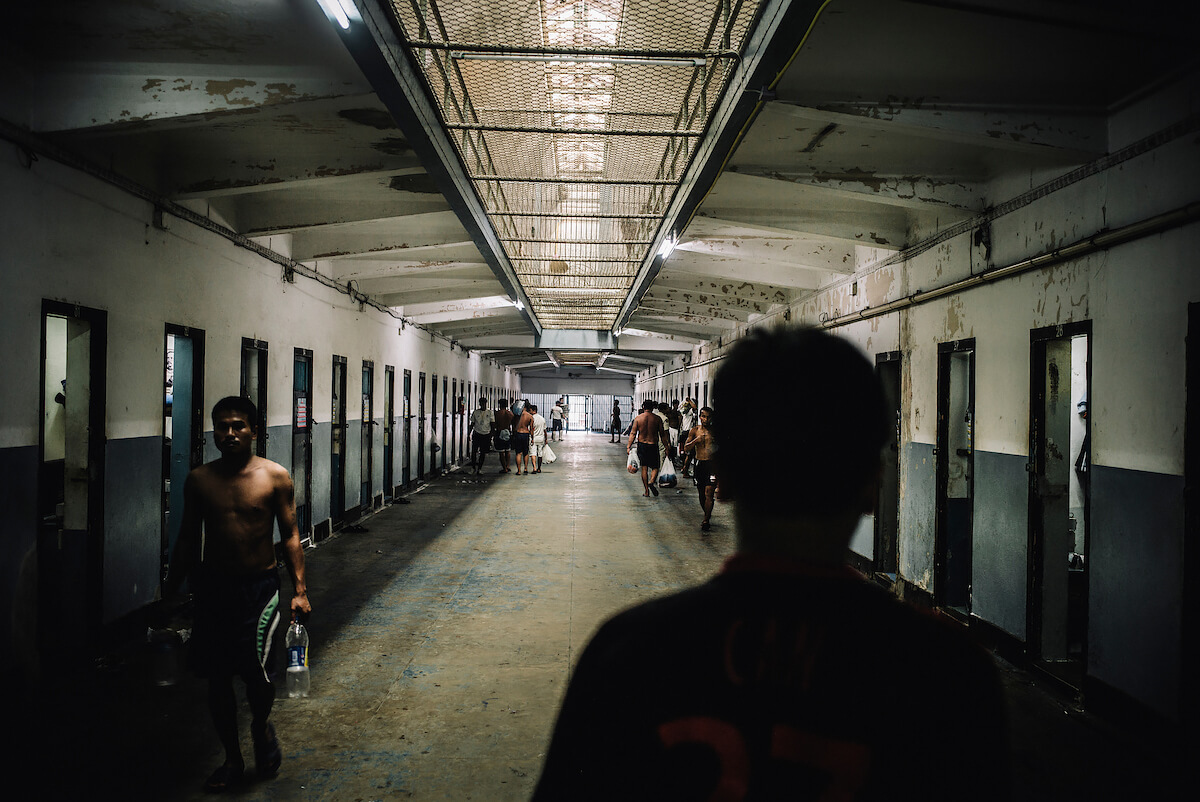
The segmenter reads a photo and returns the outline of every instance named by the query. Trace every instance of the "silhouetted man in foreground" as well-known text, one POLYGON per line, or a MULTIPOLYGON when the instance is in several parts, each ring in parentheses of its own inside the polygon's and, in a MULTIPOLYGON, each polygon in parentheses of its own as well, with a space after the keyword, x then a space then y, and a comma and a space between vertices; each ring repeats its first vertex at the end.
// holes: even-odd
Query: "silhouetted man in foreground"
POLYGON ((715 378, 714 399, 731 414, 715 419, 718 450, 714 456, 722 497, 733 498, 738 551, 708 583, 633 608, 605 622, 582 654, 563 702, 534 800, 896 800, 1008 800, 1008 779, 1002 697, 993 661, 955 625, 907 606, 845 565, 848 544, 862 515, 872 509, 889 428, 882 391, 869 362, 848 342, 810 329, 749 334, 734 346, 715 378), (721 426, 771 394, 795 400, 794 426, 784 433, 784 452, 797 457, 762 467, 763 440, 721 426))
POLYGON ((241 676, 252 716, 251 730, 257 771, 262 776, 272 776, 280 767, 282 754, 269 718, 275 694, 270 676, 273 635, 281 630, 280 581, 274 546, 274 526, 278 522, 283 555, 295 591, 283 610, 304 620, 312 610, 306 592, 303 551, 296 522, 293 481, 285 467, 254 454, 258 411, 250 400, 231 396, 218 401, 212 412, 215 443, 222 457, 192 470, 186 479, 181 527, 163 596, 171 600, 187 576, 197 602, 190 656, 198 674, 208 678, 210 713, 227 757, 206 781, 206 791, 223 792, 241 781, 245 765, 239 743, 233 676, 241 676))

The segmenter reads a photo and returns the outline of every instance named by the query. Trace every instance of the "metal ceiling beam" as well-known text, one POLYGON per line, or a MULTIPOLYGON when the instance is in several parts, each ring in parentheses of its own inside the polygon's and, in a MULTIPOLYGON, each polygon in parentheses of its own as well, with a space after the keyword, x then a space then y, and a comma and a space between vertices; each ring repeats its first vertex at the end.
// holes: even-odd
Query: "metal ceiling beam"
POLYGON ((509 318, 518 322, 525 323, 512 305, 507 303, 501 307, 485 308, 469 310, 444 311, 415 315, 407 315, 419 325, 440 324, 454 322, 465 324, 478 322, 483 325, 496 325, 503 322, 502 318, 509 318))
POLYGON ((706 279, 673 272, 662 272, 655 284, 655 289, 661 288, 681 293, 696 294, 712 297, 724 297, 732 300, 762 303, 786 303, 790 300, 792 292, 790 288, 774 286, 764 281, 759 281, 753 272, 751 262, 740 278, 706 279))
POLYGON ((444 312, 469 312, 477 310, 502 309, 515 309, 507 297, 499 295, 478 297, 473 299, 455 299, 415 304, 410 304, 405 307, 405 315, 414 317, 429 314, 438 314, 444 312))
POLYGON ((1086 161, 1096 158, 1107 150, 1107 122, 1102 114, 1060 113, 1056 115, 1041 111, 1020 113, 1013 110, 941 108, 935 103, 928 103, 919 108, 902 107, 893 102, 858 102, 819 107, 806 106, 796 101, 778 99, 768 105, 765 114, 786 116, 790 119, 858 127, 892 135, 905 134, 946 142, 964 143, 992 150, 1016 151, 1037 154, 1051 149, 1061 151, 1073 160, 1086 161))
MULTIPOLYGON (((248 171, 240 178, 225 170, 219 172, 220 179, 210 183, 206 189, 195 189, 176 193, 172 196, 178 200, 227 198, 287 192, 293 190, 323 191, 329 189, 338 189, 365 182, 377 182, 387 178, 406 175, 425 175, 426 171, 415 155, 411 154, 390 156, 387 165, 314 177, 309 174, 276 175, 264 176, 261 170, 248 171)), ((256 223, 263 231, 288 230, 286 226, 275 224, 256 223)), ((286 169, 287 165, 279 165, 277 169, 286 169)), ((296 169, 302 169, 303 165, 297 165, 296 169)))
POLYGON ((389 293, 382 293, 377 296, 377 300, 384 305, 394 307, 405 307, 410 304, 420 304, 432 302, 488 297, 494 295, 498 287, 494 280, 474 282, 460 282, 451 287, 439 289, 389 293))
MULTIPOLYGON (((426 261, 386 260, 360 259, 351 257, 328 261, 334 277, 341 281, 374 279, 379 278, 430 276, 443 276, 449 278, 461 278, 468 275, 475 276, 473 271, 490 270, 485 263, 477 261, 434 260, 426 261)), ((512 306, 512 301, 503 296, 499 296, 507 306, 512 306)), ((476 249, 470 244, 470 251, 478 256, 476 249)))
POLYGON ((624 330, 618 338, 619 352, 624 353, 654 351, 664 351, 669 352, 690 351, 694 345, 704 342, 704 338, 692 336, 683 336, 667 334, 632 327, 624 330))
POLYGON ((343 223, 333 223, 301 229, 292 234, 293 257, 299 261, 369 253, 373 255, 406 251, 413 247, 438 246, 462 242, 464 231, 459 218, 453 211, 445 210, 343 223))

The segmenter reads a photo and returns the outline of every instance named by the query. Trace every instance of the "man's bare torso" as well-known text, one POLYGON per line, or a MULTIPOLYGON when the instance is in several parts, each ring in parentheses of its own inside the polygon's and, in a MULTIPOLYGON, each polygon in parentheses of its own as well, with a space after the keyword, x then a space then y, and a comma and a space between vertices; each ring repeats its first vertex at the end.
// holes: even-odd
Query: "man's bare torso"
POLYGON ((255 455, 243 468, 229 474, 218 461, 198 467, 189 475, 189 482, 204 529, 204 564, 218 572, 230 575, 246 575, 269 569, 276 564, 274 545, 274 525, 280 506, 291 486, 286 470, 278 464, 255 455))
POLYGON ((697 423, 691 430, 691 434, 688 441, 694 450, 695 459, 699 461, 708 461, 711 457, 711 446, 712 444, 711 435, 707 427, 697 423))
POLYGON ((662 430, 662 420, 657 415, 647 411, 638 415, 634 422, 634 427, 637 433, 637 442, 658 445, 660 434, 662 430))

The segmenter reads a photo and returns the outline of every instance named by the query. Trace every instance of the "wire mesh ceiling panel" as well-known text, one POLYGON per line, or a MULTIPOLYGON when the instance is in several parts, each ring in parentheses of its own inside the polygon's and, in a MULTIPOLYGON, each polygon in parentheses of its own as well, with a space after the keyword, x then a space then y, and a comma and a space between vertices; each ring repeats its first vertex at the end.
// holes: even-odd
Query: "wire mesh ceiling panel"
POLYGON ((444 124, 539 322, 545 328, 612 329, 667 210, 702 139, 763 0, 392 0, 392 10, 444 124))

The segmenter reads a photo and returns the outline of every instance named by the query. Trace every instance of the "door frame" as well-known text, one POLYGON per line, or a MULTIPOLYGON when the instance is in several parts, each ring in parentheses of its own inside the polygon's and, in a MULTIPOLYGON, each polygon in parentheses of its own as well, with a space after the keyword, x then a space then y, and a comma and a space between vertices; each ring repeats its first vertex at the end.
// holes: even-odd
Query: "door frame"
POLYGON ((307 521, 305 526, 299 528, 303 545, 316 542, 315 523, 313 513, 314 506, 313 492, 312 435, 314 428, 314 407, 313 398, 315 391, 315 363, 313 350, 293 347, 293 372, 297 361, 306 362, 308 382, 303 396, 306 400, 305 418, 306 426, 302 427, 297 426, 299 408, 297 401, 302 396, 296 388, 294 373, 292 380, 292 404, 290 426, 292 433, 291 454, 294 480, 296 459, 295 446, 297 436, 303 437, 305 444, 303 458, 305 466, 305 481, 304 496, 307 501, 307 521))
POLYGON ((242 337, 239 364, 239 393, 244 394, 244 365, 245 353, 248 348, 256 352, 258 375, 257 397, 251 398, 258 411, 256 449, 257 456, 266 457, 269 437, 267 426, 268 380, 269 363, 267 342, 253 338, 242 337))
POLYGON ((107 311, 43 298, 39 324, 40 330, 38 476, 38 502, 35 506, 35 530, 38 534, 38 639, 40 648, 49 648, 52 656, 66 646, 49 634, 67 625, 68 621, 59 621, 58 611, 67 612, 63 596, 69 585, 79 586, 78 578, 62 575, 62 535, 52 542, 44 535, 41 519, 43 502, 41 498, 48 481, 45 458, 46 319, 53 316, 86 321, 89 327, 88 491, 86 520, 87 531, 83 557, 85 573, 82 590, 71 594, 72 599, 82 596, 83 612, 74 611, 84 621, 84 634, 89 651, 98 647, 103 618, 103 578, 105 535, 104 527, 107 384, 107 311))
MULTIPOLYGON (((899 530, 900 516, 899 471, 901 435, 900 430, 903 408, 902 375, 903 365, 902 352, 897 350, 877 354, 875 362, 876 371, 878 375, 883 365, 894 366, 897 373, 897 394, 895 402, 896 419, 892 428, 892 439, 886 447, 895 453, 896 473, 896 503, 894 513, 893 549, 896 565, 880 565, 880 555, 884 550, 882 546, 883 536, 881 529, 881 505, 883 489, 882 480, 879 489, 873 525, 873 541, 872 563, 875 573, 890 582, 895 581, 891 574, 898 578, 899 556, 899 530)), ((889 409, 892 409, 889 398, 889 409)))
POLYGON ((384 414, 385 420, 383 436, 383 489, 385 500, 391 500, 395 494, 395 430, 395 366, 384 364, 384 414))
POLYGON ((331 532, 339 529, 351 518, 346 507, 346 467, 349 448, 346 394, 348 385, 348 357, 335 354, 332 356, 331 397, 331 440, 340 430, 342 448, 339 457, 338 470, 334 470, 332 463, 333 456, 331 447, 331 491, 336 487, 337 493, 331 493, 330 506, 331 532), (334 503, 335 499, 340 499, 340 510, 336 508, 334 503), (342 368, 339 381, 337 368, 339 364, 342 368))
POLYGON ((441 456, 440 465, 441 472, 445 472, 448 464, 447 449, 448 444, 447 429, 450 425, 448 421, 449 395, 449 378, 443 374, 442 380, 441 433, 440 452, 441 456))
MULTIPOLYGON (((192 340, 193 364, 191 383, 193 400, 191 414, 191 442, 189 446, 189 470, 204 463, 204 404, 205 330, 171 323, 165 323, 163 337, 164 346, 168 334, 192 340)), ((171 557, 167 516, 167 500, 164 494, 161 516, 161 550, 160 589, 165 583, 171 557)), ((170 451, 164 447, 163 452, 162 476, 164 482, 170 477, 170 451)), ((165 378, 167 353, 164 347, 162 373, 165 378)), ((182 509, 177 514, 182 515, 182 509)))
MULTIPOLYGON (((1091 370, 1093 354, 1092 320, 1042 327, 1030 331, 1030 416, 1027 472, 1028 478, 1027 591, 1026 616, 1026 648, 1030 658, 1039 663, 1042 659, 1043 577, 1044 562, 1041 548, 1044 538, 1042 506, 1036 485, 1044 465, 1044 455, 1040 446, 1045 425, 1045 351, 1047 342, 1072 339, 1077 336, 1087 336, 1087 351, 1085 381, 1088 391, 1088 432, 1092 425, 1091 409, 1093 409, 1091 370)), ((1083 598, 1082 649, 1080 657, 1081 677, 1087 677, 1089 596, 1091 571, 1090 566, 1091 529, 1092 525, 1090 492, 1084 492, 1084 512, 1085 518, 1083 598)))
POLYGON ((426 475, 426 452, 425 443, 426 439, 425 406, 426 372, 422 371, 418 373, 417 405, 418 409, 417 420, 417 474, 416 478, 418 482, 423 481, 426 475))
POLYGON ((413 484, 411 460, 412 448, 412 369, 403 369, 402 376, 402 429, 401 482, 407 490, 413 484))
POLYGON ((937 374, 937 426, 935 452, 936 474, 935 497, 934 602, 952 617, 965 623, 971 612, 971 579, 968 580, 967 605, 966 617, 961 611, 946 605, 945 597, 949 566, 947 558, 948 498, 949 471, 946 456, 940 452, 949 439, 949 411, 950 403, 949 382, 944 380, 953 354, 967 352, 971 354, 968 376, 968 395, 971 414, 972 431, 969 476, 972 541, 974 526, 974 458, 975 428, 976 338, 966 338, 960 340, 938 343, 937 374))
POLYGON ((362 360, 359 385, 360 389, 365 379, 367 384, 367 389, 359 394, 364 407, 363 411, 362 429, 360 433, 360 467, 359 488, 360 508, 363 513, 371 511, 374 507, 373 485, 375 456, 374 441, 374 420, 375 400, 374 385, 375 379, 374 360, 362 360), (361 467, 365 463, 367 475, 362 476, 361 467), (366 499, 363 498, 362 485, 366 485, 366 499))
MULTIPOLYGON (((1196 629, 1200 616, 1200 596, 1197 592, 1197 572, 1200 568, 1200 503, 1200 490, 1197 486, 1200 481, 1200 303, 1189 303, 1186 357, 1186 371, 1184 496, 1183 571, 1180 638, 1181 677, 1186 679, 1181 684, 1179 721, 1194 720, 1199 708, 1200 690, 1193 681, 1188 681, 1200 666, 1200 646, 1197 642, 1196 629)), ((1089 410, 1093 407, 1089 397, 1089 410)))

